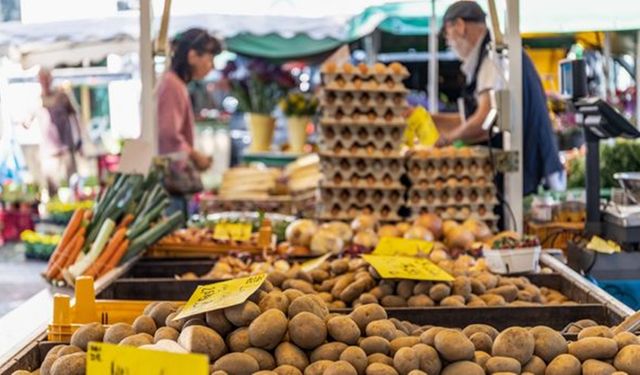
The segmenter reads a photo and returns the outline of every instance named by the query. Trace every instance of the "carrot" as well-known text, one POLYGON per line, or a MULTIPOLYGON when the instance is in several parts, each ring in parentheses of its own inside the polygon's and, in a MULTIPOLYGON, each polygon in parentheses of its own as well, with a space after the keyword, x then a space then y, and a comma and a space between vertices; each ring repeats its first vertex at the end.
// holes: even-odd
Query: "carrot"
POLYGON ((91 276, 95 277, 102 268, 103 268, 110 258, 117 250, 120 245, 125 239, 126 231, 126 226, 117 230, 113 237, 109 241, 105 248, 96 260, 84 273, 85 276, 91 276))
POLYGON ((65 229, 61 238, 50 258, 47 268, 46 272, 49 273, 53 265, 56 261, 64 252, 64 250, 75 237, 76 232, 78 231, 81 225, 85 210, 82 208, 78 208, 73 214, 66 228, 65 229))
POLYGON ((135 216, 131 214, 127 214, 122 220, 120 224, 119 224, 117 228, 118 230, 121 228, 126 228, 132 223, 135 218, 135 216))
POLYGON ((63 249, 60 255, 49 270, 46 273, 46 278, 51 280, 56 278, 62 270, 70 265, 76 258, 81 249, 84 244, 84 237, 86 230, 83 226, 78 232, 78 233, 68 245, 67 247, 63 249))
POLYGON ((103 268, 99 271, 99 277, 101 277, 116 267, 126 252, 129 246, 129 240, 125 239, 118 247, 114 254, 110 257, 108 261, 103 268))

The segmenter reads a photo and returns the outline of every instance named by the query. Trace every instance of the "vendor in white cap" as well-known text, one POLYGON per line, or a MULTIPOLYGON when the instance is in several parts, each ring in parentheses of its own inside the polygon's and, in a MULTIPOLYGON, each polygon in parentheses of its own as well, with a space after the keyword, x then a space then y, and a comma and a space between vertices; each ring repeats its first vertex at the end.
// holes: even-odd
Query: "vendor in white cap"
MULTIPOLYGON (((464 101, 464 118, 459 114, 437 114, 433 116, 441 135, 440 144, 447 144, 459 139, 471 145, 489 141, 493 147, 501 147, 501 135, 490 139, 489 134, 482 126, 491 110, 491 92, 503 89, 506 85, 504 68, 490 58, 489 49, 491 38, 485 20, 487 16, 475 1, 457 1, 448 8, 443 18, 443 32, 448 45, 462 61, 461 69, 467 78, 462 94, 464 101)), ((564 170, 559 158, 558 149, 553 135, 544 91, 539 77, 529 57, 523 51, 523 149, 521 155, 523 159, 524 195, 535 192, 540 184, 544 182, 555 190, 564 190, 564 170)))

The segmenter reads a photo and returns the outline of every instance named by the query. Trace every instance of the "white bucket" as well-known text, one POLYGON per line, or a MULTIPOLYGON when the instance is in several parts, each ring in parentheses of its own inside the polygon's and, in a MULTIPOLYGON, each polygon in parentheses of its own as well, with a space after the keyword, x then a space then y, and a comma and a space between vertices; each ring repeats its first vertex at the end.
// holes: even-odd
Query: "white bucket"
POLYGON ((500 274, 511 274, 533 272, 537 272, 538 271, 541 249, 540 245, 535 247, 511 249, 487 250, 483 251, 484 256, 488 267, 492 272, 500 274))

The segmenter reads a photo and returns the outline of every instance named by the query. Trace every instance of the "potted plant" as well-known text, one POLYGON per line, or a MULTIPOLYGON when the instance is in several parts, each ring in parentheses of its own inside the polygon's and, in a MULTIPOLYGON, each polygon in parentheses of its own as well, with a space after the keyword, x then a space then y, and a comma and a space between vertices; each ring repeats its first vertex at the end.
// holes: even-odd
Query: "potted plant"
POLYGON ((290 147, 290 151, 294 153, 301 153, 306 142, 307 135, 306 130, 311 118, 316 112, 318 105, 318 101, 316 97, 309 94, 305 94, 301 92, 290 92, 287 96, 280 101, 280 107, 282 111, 287 118, 288 134, 290 147))
POLYGON ((245 66, 238 68, 233 62, 229 62, 223 73, 230 81, 232 94, 238 101, 238 109, 246 114, 246 119, 251 137, 250 152, 262 152, 270 149, 275 127, 275 120, 272 113, 279 101, 295 83, 291 75, 283 71, 280 66, 268 63, 263 60, 255 59, 245 66))

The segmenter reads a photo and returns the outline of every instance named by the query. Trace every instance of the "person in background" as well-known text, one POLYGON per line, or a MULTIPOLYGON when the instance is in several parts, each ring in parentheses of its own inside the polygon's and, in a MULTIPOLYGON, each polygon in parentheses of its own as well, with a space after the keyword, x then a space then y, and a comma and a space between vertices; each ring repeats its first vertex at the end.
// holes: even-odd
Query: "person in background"
MULTIPOLYGON (((194 148, 195 117, 187 86, 189 82, 203 79, 213 68, 213 58, 221 52, 221 43, 204 29, 192 28, 178 35, 172 42, 172 49, 171 66, 163 75, 159 81, 156 90, 157 117, 159 142, 158 146, 159 154, 164 155, 183 153, 193 164, 197 170, 203 171, 209 168, 213 162, 211 157, 203 154, 194 148)), ((184 197, 174 196, 172 200, 172 209, 186 211, 186 201, 184 197)))
POLYGON ((82 132, 78 112, 70 95, 61 88, 53 88, 53 79, 51 73, 48 69, 42 68, 37 75, 41 88, 42 109, 37 115, 42 137, 40 148, 43 174, 46 180, 50 196, 54 196, 57 192, 59 186, 62 181, 68 181, 71 176, 77 172, 78 155, 82 145, 82 132))
MULTIPOLYGON (((486 143, 488 140, 493 147, 501 147, 501 134, 490 140, 489 133, 482 126, 491 109, 491 93, 505 88, 505 69, 489 57, 489 48, 491 37, 485 21, 486 15, 475 1, 457 1, 447 9, 443 18, 443 31, 448 45, 459 57, 462 61, 461 69, 466 77, 466 84, 462 93, 464 101, 464 119, 458 114, 435 114, 433 118, 441 135, 440 144, 449 144, 458 139, 470 144, 486 143)), ((539 77, 531 60, 523 50, 522 70, 523 74, 523 150, 520 150, 523 161, 523 179, 524 195, 536 192, 539 185, 544 182, 554 190, 565 190, 566 178, 552 130, 545 94, 539 77)))

